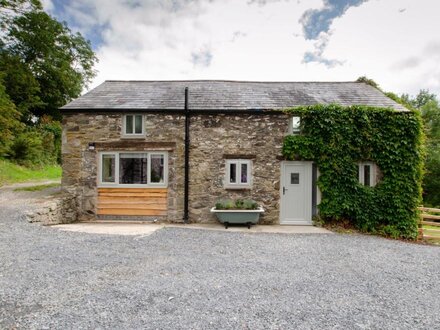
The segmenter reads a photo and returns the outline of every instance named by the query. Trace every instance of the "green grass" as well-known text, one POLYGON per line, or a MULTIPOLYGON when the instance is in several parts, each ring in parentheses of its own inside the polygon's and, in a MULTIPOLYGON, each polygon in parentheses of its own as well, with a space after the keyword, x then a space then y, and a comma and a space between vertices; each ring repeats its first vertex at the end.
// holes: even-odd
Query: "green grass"
POLYGON ((429 231, 429 229, 440 230, 440 227, 427 225, 423 225, 423 229, 426 230, 425 234, 432 236, 440 237, 440 232, 435 232, 429 231))
POLYGON ((424 235, 428 235, 433 237, 435 238, 430 239, 426 239, 427 242, 436 245, 440 245, 440 232, 437 232, 429 231, 429 229, 433 229, 440 230, 440 227, 436 226, 426 225, 421 226, 423 227, 424 235))
POLYGON ((6 160, 0 159, 0 186, 2 185, 30 181, 56 180, 61 178, 61 167, 57 165, 51 165, 36 169, 32 169, 17 165, 6 160))
POLYGON ((33 192, 35 191, 39 191, 50 188, 54 187, 58 187, 61 185, 58 183, 53 183, 49 184, 45 184, 33 186, 17 188, 13 190, 16 191, 29 191, 33 192))

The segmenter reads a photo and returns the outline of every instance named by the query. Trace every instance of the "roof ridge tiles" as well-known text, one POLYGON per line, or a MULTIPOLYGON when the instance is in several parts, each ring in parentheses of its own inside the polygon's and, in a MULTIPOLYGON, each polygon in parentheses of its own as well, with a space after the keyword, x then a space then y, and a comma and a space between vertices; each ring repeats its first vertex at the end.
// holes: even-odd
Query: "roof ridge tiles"
POLYGON ((284 83, 289 84, 309 84, 307 83, 316 84, 342 84, 346 83, 361 84, 369 85, 364 82, 352 81, 264 81, 242 80, 234 80, 212 79, 196 79, 190 80, 192 79, 174 80, 116 80, 110 79, 103 82, 119 82, 123 83, 127 82, 134 83, 140 82, 150 83, 159 82, 157 83, 166 82, 215 82, 240 83, 257 83, 280 84, 284 83))

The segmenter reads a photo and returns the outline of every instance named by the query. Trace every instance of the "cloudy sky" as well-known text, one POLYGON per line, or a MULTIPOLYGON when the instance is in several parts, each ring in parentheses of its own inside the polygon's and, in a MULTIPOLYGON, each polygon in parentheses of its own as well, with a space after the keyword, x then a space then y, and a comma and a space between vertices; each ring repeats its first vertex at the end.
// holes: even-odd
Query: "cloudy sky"
POLYGON ((440 0, 43 0, 45 9, 58 19, 66 21, 73 31, 79 31, 91 41, 100 61, 97 66, 98 74, 91 87, 109 79, 163 80, 168 79, 214 79, 288 81, 352 81, 364 75, 375 80, 387 91, 415 94, 421 88, 428 89, 440 95, 440 0))

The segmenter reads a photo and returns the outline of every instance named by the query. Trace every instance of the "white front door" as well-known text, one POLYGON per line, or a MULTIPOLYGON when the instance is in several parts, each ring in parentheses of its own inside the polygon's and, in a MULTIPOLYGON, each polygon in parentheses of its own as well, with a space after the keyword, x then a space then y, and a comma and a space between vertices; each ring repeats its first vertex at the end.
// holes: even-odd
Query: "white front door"
POLYGON ((281 196, 280 207, 280 224, 299 225, 312 225, 311 215, 312 217, 312 162, 298 161, 287 161, 281 163, 281 169, 280 192, 281 196))

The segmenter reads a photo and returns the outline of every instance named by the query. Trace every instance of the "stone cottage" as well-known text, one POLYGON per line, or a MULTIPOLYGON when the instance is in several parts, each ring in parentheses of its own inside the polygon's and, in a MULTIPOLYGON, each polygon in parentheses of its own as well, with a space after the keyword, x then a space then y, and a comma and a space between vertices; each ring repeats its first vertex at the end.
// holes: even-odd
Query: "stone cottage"
MULTIPOLYGON (((399 111, 407 110, 374 88, 361 82, 255 82, 233 81, 107 81, 62 108, 63 118, 63 189, 75 199, 77 212, 70 220, 120 219, 151 220, 178 222, 207 222, 216 220, 210 211, 218 199, 243 197, 254 199, 266 209, 260 221, 266 224, 310 224, 321 194, 316 186, 317 169, 311 161, 284 161, 281 151, 285 134, 295 134, 299 129, 300 118, 287 115, 282 109, 298 106, 319 104, 362 105, 391 107, 399 111)), ((360 179, 363 184, 373 185, 375 180, 374 164, 360 164, 360 179)))

